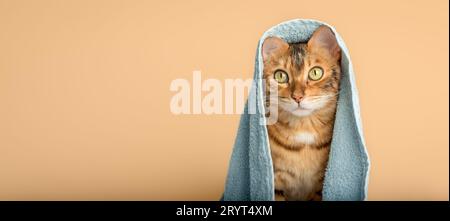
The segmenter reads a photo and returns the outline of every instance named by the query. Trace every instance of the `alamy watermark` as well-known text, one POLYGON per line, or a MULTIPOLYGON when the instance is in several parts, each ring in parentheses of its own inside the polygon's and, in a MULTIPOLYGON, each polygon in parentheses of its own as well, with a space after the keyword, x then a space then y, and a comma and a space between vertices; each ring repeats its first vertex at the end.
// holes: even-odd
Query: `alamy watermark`
POLYGON ((266 86, 265 80, 261 80, 262 96, 256 90, 258 82, 252 79, 226 79, 223 81, 216 79, 202 79, 201 71, 193 71, 192 77, 192 81, 185 79, 176 79, 171 82, 170 87, 170 91, 175 92, 170 101, 170 110, 174 115, 187 114, 219 114, 241 114, 244 109, 247 101, 247 114, 261 114, 260 124, 272 124, 276 122, 278 115, 278 91, 276 85, 270 84, 269 88, 270 92, 268 96, 265 96, 266 86), (257 100, 257 96, 261 96, 261 99, 257 100))

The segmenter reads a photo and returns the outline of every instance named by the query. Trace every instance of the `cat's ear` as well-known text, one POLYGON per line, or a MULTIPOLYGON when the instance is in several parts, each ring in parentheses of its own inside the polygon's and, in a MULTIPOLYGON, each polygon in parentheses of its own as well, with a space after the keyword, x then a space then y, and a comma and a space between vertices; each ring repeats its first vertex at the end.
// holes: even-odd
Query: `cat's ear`
POLYGON ((328 52, 331 56, 337 60, 339 60, 341 55, 341 50, 338 44, 335 36, 331 29, 329 27, 322 25, 314 31, 313 35, 307 43, 308 51, 312 51, 316 50, 316 52, 323 53, 323 49, 328 52))
POLYGON ((278 52, 288 49, 289 45, 283 40, 277 37, 267 37, 263 43, 262 50, 263 60, 265 61, 272 55, 278 52))

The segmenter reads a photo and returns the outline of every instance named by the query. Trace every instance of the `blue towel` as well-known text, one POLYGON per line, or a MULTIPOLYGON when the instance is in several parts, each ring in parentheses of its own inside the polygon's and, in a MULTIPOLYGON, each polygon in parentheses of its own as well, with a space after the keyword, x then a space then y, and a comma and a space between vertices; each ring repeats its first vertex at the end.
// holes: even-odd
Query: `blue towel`
POLYGON ((289 43, 307 42, 315 29, 322 25, 326 25, 332 29, 342 50, 341 66, 342 72, 340 91, 337 107, 329 160, 326 170, 323 189, 323 201, 336 201, 340 200, 349 201, 365 200, 367 196, 368 176, 370 164, 364 140, 359 107, 358 95, 354 77, 354 73, 348 50, 345 45, 343 40, 333 27, 319 21, 303 19, 295 19, 276 25, 265 32, 259 41, 256 57, 254 77, 255 83, 252 88, 243 113, 241 117, 233 150, 229 165, 229 169, 226 181, 225 190, 221 200, 238 200, 269 201, 274 200, 274 176, 267 129, 264 123, 267 119, 264 118, 263 85, 262 87, 263 60, 261 52, 262 44, 267 37, 274 36, 280 37, 289 43), (257 106, 256 110, 249 111, 249 103, 256 100, 257 106))

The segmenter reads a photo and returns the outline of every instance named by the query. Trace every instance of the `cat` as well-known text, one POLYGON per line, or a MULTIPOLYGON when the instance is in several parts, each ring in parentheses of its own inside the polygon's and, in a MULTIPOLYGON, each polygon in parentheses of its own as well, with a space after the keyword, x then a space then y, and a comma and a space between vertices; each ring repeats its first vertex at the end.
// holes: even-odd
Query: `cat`
POLYGON ((282 200, 321 201, 324 176, 330 149, 341 76, 340 62, 341 56, 341 51, 334 34, 328 26, 320 26, 314 32, 308 42, 290 44, 277 37, 269 37, 263 42, 262 51, 264 65, 263 76, 267 88, 276 88, 278 95, 274 100, 269 98, 270 90, 266 90, 266 105, 272 102, 277 103, 278 119, 276 123, 267 126, 272 159, 273 161, 276 200, 282 200))

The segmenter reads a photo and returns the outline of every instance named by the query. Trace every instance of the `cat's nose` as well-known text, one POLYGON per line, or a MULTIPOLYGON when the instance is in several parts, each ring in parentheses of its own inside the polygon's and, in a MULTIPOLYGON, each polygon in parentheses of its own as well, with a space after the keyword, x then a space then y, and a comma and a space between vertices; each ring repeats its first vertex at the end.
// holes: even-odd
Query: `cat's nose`
POLYGON ((291 96, 297 103, 301 103, 300 102, 303 97, 303 95, 299 94, 292 94, 291 96))

